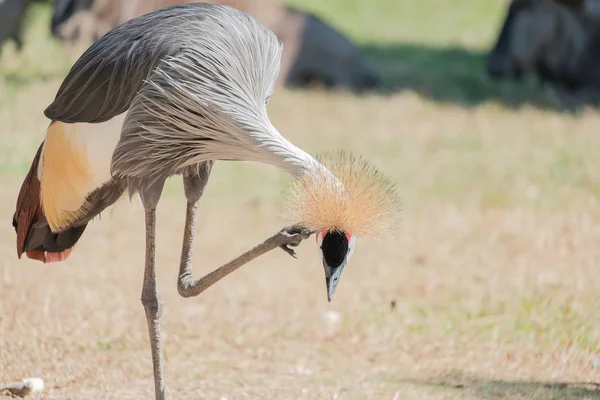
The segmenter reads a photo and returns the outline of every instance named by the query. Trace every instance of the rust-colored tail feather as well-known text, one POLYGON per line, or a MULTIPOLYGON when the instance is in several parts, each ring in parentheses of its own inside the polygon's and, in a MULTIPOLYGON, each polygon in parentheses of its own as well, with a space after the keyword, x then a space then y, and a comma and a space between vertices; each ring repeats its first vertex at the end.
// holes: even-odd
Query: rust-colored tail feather
POLYGON ((17 234, 17 254, 20 259, 24 251, 25 243, 29 230, 34 220, 43 215, 40 205, 40 183, 38 179, 37 172, 39 161, 43 147, 43 142, 42 142, 35 156, 29 171, 22 185, 17 199, 16 210, 13 217, 13 225, 17 234))
POLYGON ((38 178, 38 167, 44 143, 42 142, 33 160, 29 171, 22 185, 17 199, 16 210, 13 216, 13 223, 17 236, 17 253, 19 260, 24 252, 28 258, 48 263, 66 260, 73 246, 77 241, 85 229, 86 225, 71 228, 59 233, 53 233, 49 227, 42 209, 40 201, 40 182, 38 178))

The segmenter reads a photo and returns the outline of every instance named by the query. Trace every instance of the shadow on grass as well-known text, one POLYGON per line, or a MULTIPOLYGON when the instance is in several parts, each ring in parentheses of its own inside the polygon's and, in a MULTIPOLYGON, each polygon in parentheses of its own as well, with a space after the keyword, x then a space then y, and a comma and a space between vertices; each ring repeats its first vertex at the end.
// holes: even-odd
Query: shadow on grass
POLYGON ((526 399, 535 400, 539 399, 574 400, 600 399, 600 383, 586 382, 550 382, 528 381, 491 380, 475 377, 465 377, 460 374, 452 374, 444 378, 424 379, 410 379, 406 381, 415 385, 453 391, 458 394, 462 392, 483 400, 516 399, 526 399))
POLYGON ((384 45, 378 44, 362 45, 362 50, 371 58, 382 75, 384 83, 383 93, 404 90, 415 91, 424 97, 437 102, 458 104, 464 106, 473 106, 489 101, 498 102, 510 108, 517 108, 527 104, 547 109, 562 109, 543 94, 536 80, 532 76, 520 82, 493 81, 486 74, 486 61, 487 53, 475 51, 460 47, 432 47, 407 43, 384 45))

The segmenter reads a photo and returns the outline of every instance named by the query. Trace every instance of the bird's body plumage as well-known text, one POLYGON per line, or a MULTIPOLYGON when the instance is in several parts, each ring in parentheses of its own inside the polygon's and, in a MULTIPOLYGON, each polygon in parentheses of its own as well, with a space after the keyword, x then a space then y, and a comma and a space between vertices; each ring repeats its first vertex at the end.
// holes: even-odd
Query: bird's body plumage
POLYGON ((161 303, 156 291, 155 260, 156 210, 165 180, 172 175, 183 175, 187 208, 178 283, 179 294, 186 297, 198 295, 217 281, 258 256, 279 247, 294 256, 289 246, 297 245, 317 230, 330 301, 344 267, 353 253, 356 233, 371 232, 374 226, 365 221, 372 217, 380 224, 393 204, 391 187, 370 166, 352 161, 339 180, 321 163, 283 137, 270 122, 266 110, 279 70, 282 47, 275 34, 241 11, 215 4, 197 3, 169 7, 133 19, 114 29, 92 45, 73 66, 45 114, 52 121, 19 193, 13 224, 17 231, 17 254, 45 262, 62 261, 67 257, 90 221, 125 193, 138 193, 145 209, 146 259, 141 299, 146 312, 152 350, 156 399, 164 400, 160 331, 161 303), (299 183, 292 197, 300 222, 311 226, 285 228, 256 247, 200 279, 192 279, 192 249, 198 205, 215 160, 257 161, 288 171, 299 183), (301 201, 313 202, 308 207, 298 206, 301 201), (370 180, 360 179, 363 171, 370 180), (347 228, 358 232, 340 231, 347 228))
POLYGON ((60 232, 83 225, 118 198, 126 186, 132 196, 142 186, 191 170, 209 160, 239 160, 264 162, 296 174, 307 168, 320 168, 313 158, 281 136, 268 119, 265 103, 272 94, 279 69, 282 47, 276 36, 247 15, 229 7, 199 3, 169 7, 133 19, 118 27, 93 44, 73 66, 57 93, 55 100, 46 108, 45 115, 53 121, 48 128, 38 168, 40 184, 41 209, 51 231, 60 232), (123 127, 106 129, 104 125, 120 115, 124 115, 123 127), (105 204, 92 201, 109 197, 111 202, 105 204))
POLYGON ((304 166, 310 157, 282 137, 270 123, 266 113, 265 100, 271 96, 279 70, 282 47, 276 36, 247 15, 232 8, 212 4, 197 3, 168 7, 131 20, 111 31, 92 46, 75 64, 59 90, 55 100, 44 112, 52 120, 66 122, 103 122, 123 112, 128 111, 110 168, 114 176, 130 178, 163 178, 193 164, 216 159, 261 161, 292 169, 304 166), (300 160, 289 159, 290 155, 299 155, 300 160))

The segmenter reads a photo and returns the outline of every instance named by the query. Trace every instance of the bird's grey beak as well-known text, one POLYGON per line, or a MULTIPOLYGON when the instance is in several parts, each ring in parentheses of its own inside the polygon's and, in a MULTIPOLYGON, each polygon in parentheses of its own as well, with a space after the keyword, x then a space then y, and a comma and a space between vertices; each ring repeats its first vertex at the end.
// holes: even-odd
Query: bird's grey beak
POLYGON ((339 267, 335 268, 329 267, 324 261, 323 263, 325 271, 326 283, 328 300, 330 303, 332 299, 344 268, 348 260, 345 260, 339 267))

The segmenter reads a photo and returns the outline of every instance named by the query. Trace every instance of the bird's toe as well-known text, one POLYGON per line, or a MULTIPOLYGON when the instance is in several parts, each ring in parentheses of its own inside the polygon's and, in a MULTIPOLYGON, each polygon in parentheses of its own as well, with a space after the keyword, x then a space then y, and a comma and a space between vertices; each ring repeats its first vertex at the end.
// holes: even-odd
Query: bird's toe
POLYGON ((306 228, 294 225, 283 228, 279 233, 279 235, 281 242, 280 248, 293 257, 297 259, 295 251, 290 247, 297 247, 304 240, 309 238, 314 232, 306 228))
POLYGON ((286 245, 283 245, 279 247, 286 252, 286 253, 295 258, 297 258, 296 253, 295 251, 286 245))
POLYGON ((301 235, 303 239, 308 239, 315 231, 312 230, 307 228, 305 228, 301 230, 301 235))

